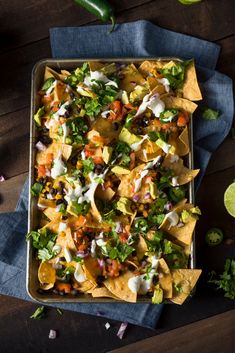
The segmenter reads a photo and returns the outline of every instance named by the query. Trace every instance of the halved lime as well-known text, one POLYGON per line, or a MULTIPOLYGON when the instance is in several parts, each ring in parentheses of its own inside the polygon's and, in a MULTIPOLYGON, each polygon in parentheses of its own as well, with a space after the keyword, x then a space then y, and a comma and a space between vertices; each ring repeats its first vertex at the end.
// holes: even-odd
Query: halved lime
POLYGON ((229 214, 235 217, 235 182, 231 184, 230 184, 226 190, 224 194, 224 204, 229 214))

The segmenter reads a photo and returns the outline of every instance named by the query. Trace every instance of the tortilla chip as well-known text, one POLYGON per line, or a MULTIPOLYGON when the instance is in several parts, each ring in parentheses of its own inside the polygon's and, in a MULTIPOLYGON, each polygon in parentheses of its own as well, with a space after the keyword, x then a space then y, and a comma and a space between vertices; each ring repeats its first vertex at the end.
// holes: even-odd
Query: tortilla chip
POLYGON ((43 197, 40 194, 38 201, 38 205, 43 208, 43 207, 48 208, 46 207, 55 208, 56 206, 56 202, 53 200, 48 199, 43 197))
POLYGON ((53 287, 56 280, 56 271, 52 266, 52 264, 46 261, 45 262, 41 262, 41 263, 38 270, 38 277, 40 284, 44 285, 43 286, 43 289, 49 289, 53 287))
POLYGON ((91 71, 95 71, 99 70, 103 68, 105 64, 98 61, 88 61, 88 64, 91 71))
POLYGON ((121 81, 120 84, 120 88, 128 93, 129 93, 134 90, 135 85, 144 85, 146 82, 144 78, 138 70, 134 64, 131 64, 121 70, 121 74, 125 76, 124 77, 121 81), (133 86, 133 81, 136 84, 134 85, 133 86))
MULTIPOLYGON (((197 220, 195 217, 189 216, 187 223, 183 224, 185 225, 181 227, 174 226, 169 228, 169 221, 166 217, 160 227, 163 230, 178 240, 179 242, 184 244, 190 246, 192 242, 192 238, 193 234, 196 224, 197 220)), ((181 212, 184 210, 188 211, 192 208, 195 207, 191 204, 184 204, 186 205, 181 205, 173 209, 180 216, 181 212)))
POLYGON ((113 294, 105 287, 97 287, 90 291, 90 292, 94 298, 105 297, 112 298, 116 300, 119 300, 119 298, 113 294))
POLYGON ((165 104, 166 109, 176 108, 181 109, 185 111, 190 114, 191 114, 196 110, 197 106, 198 105, 189 100, 182 98, 170 96, 171 95, 165 94, 167 95, 161 96, 161 99, 165 104))
POLYGON ((158 74, 157 70, 160 70, 164 65, 164 61, 154 61, 146 60, 138 68, 140 73, 145 77, 149 76, 150 74, 156 76, 158 76, 158 74))
POLYGON ((61 213, 57 211, 56 212, 56 208, 49 207, 47 208, 43 211, 44 215, 52 221, 54 220, 55 221, 59 222, 59 221, 61 218, 61 213))
POLYGON ((202 271, 197 269, 179 269, 175 270, 172 270, 173 283, 178 286, 179 286, 179 292, 174 291, 174 296, 170 299, 172 302, 180 305, 183 304, 186 299, 190 294, 196 283, 202 271))
POLYGON ((108 278, 108 279, 104 281, 104 284, 110 292, 120 299, 128 302, 132 302, 135 303, 137 299, 137 293, 133 293, 129 288, 128 285, 128 281, 132 276, 133 278, 133 274, 131 271, 127 271, 119 276, 120 277, 112 278, 108 278))
POLYGON ((189 141, 188 127, 186 126, 177 139, 176 154, 178 154, 180 156, 184 156, 188 154, 190 152, 189 141))
POLYGON ((135 249, 136 249, 136 255, 139 261, 140 260, 144 257, 145 254, 148 250, 147 244, 144 238, 140 235, 139 238, 138 244, 137 242, 135 249))
POLYGON ((151 161, 152 160, 162 153, 162 149, 154 142, 149 140, 145 140, 142 144, 140 150, 136 152, 136 157, 142 161, 145 162, 151 161))
POLYGON ((178 177, 177 180, 178 185, 183 185, 188 183, 196 177, 200 170, 199 169, 193 170, 192 170, 188 168, 183 165, 183 161, 180 157, 179 159, 172 162, 172 155, 168 154, 165 158, 162 164, 162 167, 169 169, 174 171, 176 177, 178 177))
POLYGON ((84 282, 80 283, 76 282, 77 286, 76 284, 76 289, 77 289, 81 292, 85 293, 85 292, 89 293, 89 291, 93 290, 96 286, 93 282, 89 280, 85 280, 84 282))
POLYGON ((184 84, 183 85, 182 89, 183 97, 189 100, 196 101, 202 100, 202 95, 198 84, 195 66, 193 62, 191 64, 186 67, 184 84))
POLYGON ((159 276, 159 282, 160 286, 163 290, 164 294, 164 298, 172 298, 173 292, 173 283, 172 276, 170 272, 170 270, 167 264, 163 258, 159 259, 159 261, 158 268, 159 272, 163 275, 159 276))
POLYGON ((75 253, 77 250, 76 246, 72 237, 71 229, 69 228, 68 228, 64 231, 66 232, 60 232, 56 240, 56 245, 60 245, 61 247, 61 251, 59 255, 59 256, 63 256, 65 246, 68 250, 69 250, 75 253))
POLYGON ((87 278, 88 279, 93 282, 93 283, 97 285, 96 278, 97 276, 101 275, 101 270, 98 262, 97 259, 94 258, 90 256, 90 257, 84 259, 84 262, 82 266, 87 278))
POLYGON ((51 232, 56 233, 58 232, 59 222, 56 220, 54 220, 50 222, 45 225, 42 229, 49 229, 51 232))
POLYGON ((46 67, 45 69, 44 80, 46 80, 51 77, 54 77, 55 79, 64 81, 67 76, 68 76, 68 72, 64 70, 63 69, 63 73, 61 70, 61 73, 56 72, 56 71, 51 68, 47 66, 46 67))
POLYGON ((104 119, 100 117, 100 118, 95 119, 95 121, 92 126, 93 129, 100 133, 101 136, 105 137, 111 139, 109 140, 117 139, 121 129, 121 125, 120 127, 116 132, 113 128, 112 122, 106 119, 104 119))
POLYGON ((47 154, 52 152, 54 159, 61 153, 62 157, 67 161, 69 158, 72 152, 72 146, 70 145, 60 143, 56 143, 54 142, 45 150, 47 151, 42 151, 38 152, 36 158, 37 164, 42 165, 43 165, 47 164, 47 154))
POLYGON ((98 198, 105 201, 110 201, 113 197, 115 195, 115 191, 112 188, 108 187, 108 188, 103 190, 101 186, 99 185, 96 190, 95 194, 95 198, 98 198))

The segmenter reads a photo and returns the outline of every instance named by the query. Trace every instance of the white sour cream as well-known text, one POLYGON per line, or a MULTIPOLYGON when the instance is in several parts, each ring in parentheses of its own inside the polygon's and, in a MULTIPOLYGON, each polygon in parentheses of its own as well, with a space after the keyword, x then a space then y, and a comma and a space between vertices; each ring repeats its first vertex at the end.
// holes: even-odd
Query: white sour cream
POLYGON ((85 274, 80 263, 77 263, 76 268, 74 274, 74 278, 75 278, 77 282, 82 283, 86 281, 86 279, 87 279, 85 274))
POLYGON ((161 83, 164 87, 166 92, 168 93, 170 89, 170 83, 168 79, 166 78, 160 78, 162 79, 157 79, 159 83, 161 83))
POLYGON ((51 171, 51 176, 54 180, 55 179, 59 176, 66 173, 67 172, 67 168, 61 157, 61 155, 58 155, 57 158, 54 159, 54 163, 52 168, 51 171))
POLYGON ((164 220, 168 220, 169 224, 170 222, 168 229, 177 225, 179 221, 179 217, 177 213, 178 212, 172 211, 168 213, 167 213, 164 220))

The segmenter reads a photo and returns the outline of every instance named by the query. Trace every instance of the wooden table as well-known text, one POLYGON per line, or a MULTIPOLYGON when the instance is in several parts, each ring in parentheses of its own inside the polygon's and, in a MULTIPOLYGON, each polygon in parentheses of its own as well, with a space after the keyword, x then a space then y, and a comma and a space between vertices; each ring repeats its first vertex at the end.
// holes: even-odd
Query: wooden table
MULTIPOLYGON (((197 263, 205 272, 199 283, 195 297, 187 304, 182 307, 172 305, 165 307, 156 331, 130 325, 123 340, 119 340, 116 335, 120 323, 100 317, 95 317, 66 311, 61 317, 54 309, 49 309, 46 320, 34 321, 28 318, 38 305, 2 296, 0 303, 0 350, 5 353, 26 352, 67 352, 96 353, 107 352, 151 336, 156 336, 141 344, 137 344, 115 352, 182 352, 231 353, 235 351, 235 319, 234 302, 224 298, 222 293, 214 291, 207 283, 207 272, 212 269, 222 270, 225 257, 235 257, 235 220, 226 213, 223 204, 223 192, 235 177, 235 141, 229 136, 219 148, 211 160, 197 196, 197 202, 203 213, 197 229, 197 263), (213 226, 221 227, 225 234, 225 241, 219 246, 212 249, 206 246, 204 242, 205 231, 213 226), (48 333, 51 328, 57 329, 59 333, 58 340, 48 340, 48 333), (108 320, 112 326, 107 332, 104 325, 108 320)), ((40 0, 12 0, 5 2, 1 1, 0 16, 0 60, 1 66, 0 123, 0 174, 6 176, 6 181, 0 184, 0 212, 13 211, 23 184, 27 176, 28 170, 29 117, 30 89, 30 73, 35 62, 51 55, 48 33, 49 28, 55 26, 77 26, 98 23, 92 15, 74 5, 72 0, 40 0)), ((192 6, 183 6, 175 0, 114 0, 112 1, 117 11, 118 23, 141 19, 145 19, 169 29, 193 35, 219 43, 222 49, 217 69, 235 79, 235 13, 233 0, 205 0, 200 4, 192 6)))

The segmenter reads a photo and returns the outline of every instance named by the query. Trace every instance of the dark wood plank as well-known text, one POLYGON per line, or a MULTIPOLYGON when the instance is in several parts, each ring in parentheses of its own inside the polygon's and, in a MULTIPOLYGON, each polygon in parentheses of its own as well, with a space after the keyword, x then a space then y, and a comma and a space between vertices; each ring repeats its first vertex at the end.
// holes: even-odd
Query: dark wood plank
POLYGON ((166 333, 146 339, 140 342, 135 343, 126 347, 111 351, 109 353, 155 353, 179 353, 183 352, 192 353, 198 352, 203 353, 232 353, 235 349, 235 338, 234 334, 235 320, 235 310, 231 310, 231 311, 197 322, 181 328, 176 329, 166 333))
POLYGON ((28 173, 23 173, 19 175, 11 178, 0 183, 0 212, 10 212, 14 211, 21 191, 24 183, 28 175, 28 173))
POLYGON ((218 44, 220 44, 222 49, 221 54, 219 58, 217 67, 219 71, 220 71, 226 74, 234 79, 235 77, 235 67, 233 57, 234 59, 235 53, 235 35, 233 35, 229 37, 219 41, 218 40, 218 44))
POLYGON ((235 145, 235 140, 232 139, 231 134, 229 134, 229 135, 217 150, 212 156, 207 169, 206 174, 211 174, 216 172, 219 171, 230 168, 234 166, 235 145))
MULTIPOLYGON (((48 37, 48 28, 59 26, 78 26, 94 22, 96 21, 96 17, 88 12, 83 8, 76 5, 73 0, 68 1, 58 0, 50 0, 49 2, 45 0, 38 1, 32 0, 28 1, 24 0, 19 1, 15 0, 8 2, 3 2, 1 5, 0 16, 1 46, 0 52, 4 52, 7 50, 27 44, 48 37)), ((112 3, 118 15, 121 12, 145 3, 149 3, 149 0, 113 0, 112 3)))

